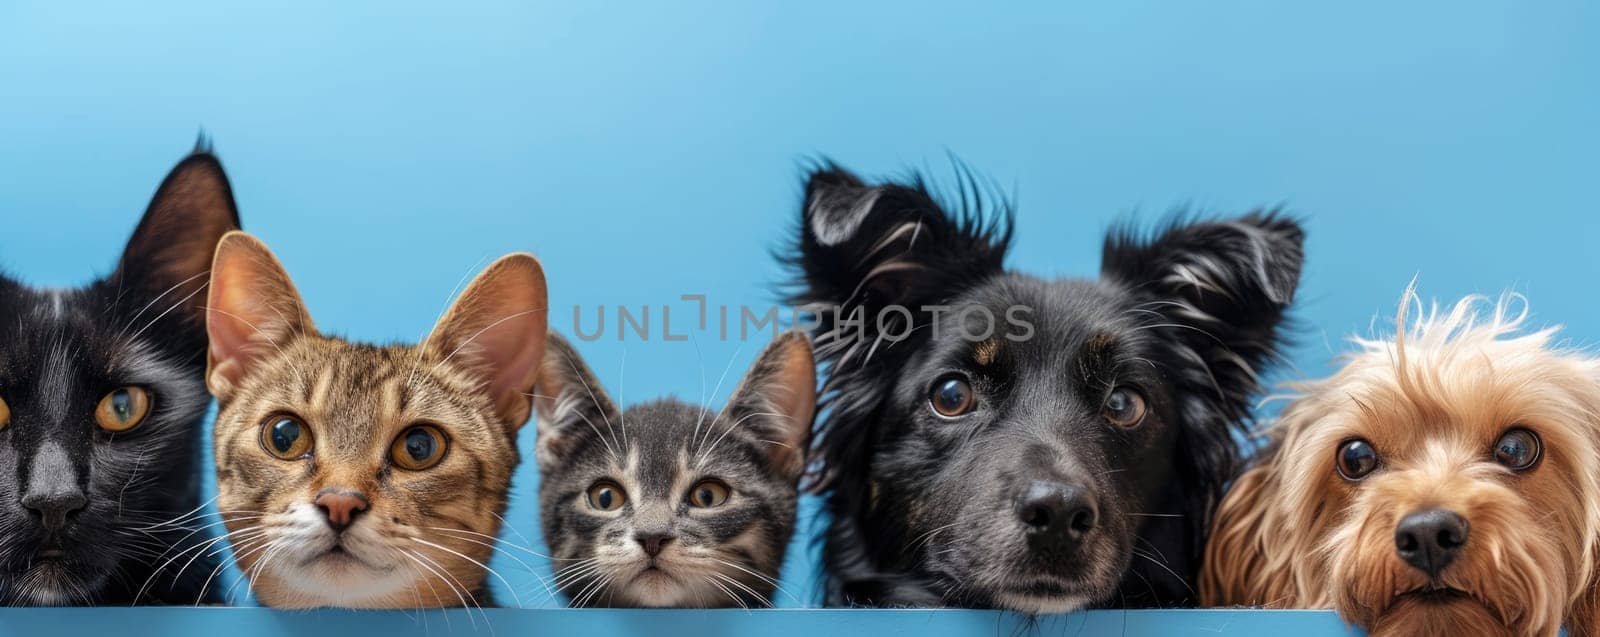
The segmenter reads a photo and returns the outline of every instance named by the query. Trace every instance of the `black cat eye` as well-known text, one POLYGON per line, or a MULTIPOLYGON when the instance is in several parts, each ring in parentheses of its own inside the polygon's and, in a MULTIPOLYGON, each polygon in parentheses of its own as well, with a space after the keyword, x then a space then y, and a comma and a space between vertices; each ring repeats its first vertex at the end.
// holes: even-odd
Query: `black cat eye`
POLYGON ((587 493, 587 503, 594 509, 607 512, 619 510, 626 502, 625 492, 620 485, 609 481, 600 481, 591 486, 587 493))
POLYGON ((951 374, 942 377, 933 383, 929 395, 929 404, 938 415, 948 418, 958 417, 972 411, 976 405, 976 394, 965 376, 958 374, 951 374))
POLYGON ((0 399, 0 430, 4 429, 10 424, 11 414, 9 406, 2 397, 0 399))
POLYGON ((1336 459, 1337 470, 1345 479, 1354 481, 1364 478, 1379 466, 1379 455, 1375 449, 1367 440, 1357 438, 1345 441, 1339 448, 1336 459))
POLYGON ((690 490, 689 497, 690 505, 697 508, 710 508, 719 506, 726 502, 731 494, 731 489, 723 482, 713 479, 707 479, 698 483, 690 490))
POLYGON ((447 440, 442 431, 432 425, 423 424, 410 427, 397 437, 391 448, 391 460, 396 466, 413 471, 425 470, 438 464, 444 456, 447 446, 447 440))
POLYGON ((1526 471, 1535 466, 1542 456, 1542 440, 1531 430, 1519 426, 1505 432, 1495 444, 1494 455, 1497 462, 1515 471, 1526 471))
POLYGON ((95 417, 100 427, 108 432, 117 433, 130 431, 142 423, 150 411, 150 394, 142 388, 130 386, 117 389, 106 395, 100 402, 95 412, 95 417))
POLYGON ((1122 428, 1131 428, 1141 424, 1147 412, 1147 403, 1145 397, 1137 390, 1130 387, 1123 386, 1113 389, 1107 396, 1102 407, 1102 415, 1109 423, 1122 428))
POLYGON ((262 446, 272 455, 281 459, 294 460, 309 456, 312 449, 312 436, 309 427, 297 418, 289 415, 277 415, 267 419, 262 428, 262 446))

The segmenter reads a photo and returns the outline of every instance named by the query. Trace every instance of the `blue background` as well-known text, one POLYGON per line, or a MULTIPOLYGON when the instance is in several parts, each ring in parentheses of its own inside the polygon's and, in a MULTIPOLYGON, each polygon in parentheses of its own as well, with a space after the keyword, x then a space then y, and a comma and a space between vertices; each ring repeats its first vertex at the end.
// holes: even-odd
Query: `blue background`
MULTIPOLYGON (((158 181, 205 127, 231 174, 246 228, 264 239, 287 264, 320 327, 362 340, 415 340, 426 332, 460 281, 503 252, 530 250, 546 264, 555 328, 570 332, 576 305, 592 330, 595 306, 606 305, 611 334, 581 351, 626 403, 668 393, 699 400, 729 364, 736 379, 762 344, 695 331, 681 294, 706 294, 711 306, 770 305, 785 274, 769 256, 796 222, 802 162, 824 154, 872 176, 897 176, 910 166, 948 176, 947 151, 1011 189, 1020 209, 1012 266, 1048 275, 1093 276, 1103 229, 1129 214, 1149 221, 1176 206, 1222 214, 1282 203, 1309 220, 1308 262, 1297 314, 1304 328, 1284 377, 1325 373, 1346 336, 1387 328, 1402 289, 1415 276, 1425 298, 1516 290, 1529 296, 1536 324, 1564 323, 1574 345, 1596 342, 1600 228, 1595 189, 1600 80, 1600 8, 1576 0, 1544 2, 1354 2, 1322 7, 1277 2, 933 3, 925 2, 525 3, 280 2, 265 8, 213 2, 0 2, 0 265, 40 286, 75 285, 109 269, 158 181), (616 339, 616 306, 652 306, 651 339, 616 339), (673 305, 675 333, 692 332, 692 343, 661 341, 660 306, 673 305)), ((507 539, 539 549, 532 461, 519 472, 507 539)), ((814 597, 810 553, 793 551, 784 587, 802 600, 814 597)), ((531 605, 544 596, 534 575, 505 558, 494 563, 531 605)), ((521 444, 531 458, 532 426, 521 444)))

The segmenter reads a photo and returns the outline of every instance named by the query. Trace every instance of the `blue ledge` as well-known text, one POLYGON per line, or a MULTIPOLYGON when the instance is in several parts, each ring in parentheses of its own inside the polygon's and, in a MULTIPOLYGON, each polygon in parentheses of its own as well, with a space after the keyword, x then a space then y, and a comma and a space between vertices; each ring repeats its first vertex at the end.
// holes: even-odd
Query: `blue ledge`
POLYGON ((1019 637, 1026 635, 1216 636, 1221 635, 1316 637, 1358 635, 1329 611, 1165 610, 1093 611, 1032 619, 1009 613, 955 610, 764 610, 760 611, 590 610, 524 610, 504 609, 413 612, 387 611, 332 611, 287 612, 256 608, 112 608, 34 609, 0 609, 0 637, 36 637, 41 635, 278 637, 305 636, 374 637, 468 635, 511 637, 525 635, 649 635, 807 637, 850 635, 937 637, 948 636, 1019 637))

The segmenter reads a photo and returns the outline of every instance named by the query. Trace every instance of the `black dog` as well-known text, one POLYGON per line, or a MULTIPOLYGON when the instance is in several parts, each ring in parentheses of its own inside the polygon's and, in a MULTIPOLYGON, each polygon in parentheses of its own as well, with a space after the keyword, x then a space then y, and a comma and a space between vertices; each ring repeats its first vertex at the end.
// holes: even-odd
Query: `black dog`
POLYGON ((809 175, 795 264, 803 288, 794 299, 814 312, 819 357, 829 369, 814 451, 814 488, 827 494, 829 520, 824 553, 829 605, 994 607, 1037 613, 1101 606, 1178 606, 1195 602, 1193 584, 1212 510, 1239 459, 1234 434, 1247 426, 1260 366, 1276 358, 1284 312, 1299 282, 1303 233, 1297 223, 1269 211, 1220 222, 1173 222, 1148 240, 1125 228, 1107 236, 1100 280, 1048 280, 1005 270, 1003 263, 1011 237, 1011 206, 989 212, 971 176, 962 176, 959 209, 947 212, 923 181, 871 186, 831 164, 809 175))

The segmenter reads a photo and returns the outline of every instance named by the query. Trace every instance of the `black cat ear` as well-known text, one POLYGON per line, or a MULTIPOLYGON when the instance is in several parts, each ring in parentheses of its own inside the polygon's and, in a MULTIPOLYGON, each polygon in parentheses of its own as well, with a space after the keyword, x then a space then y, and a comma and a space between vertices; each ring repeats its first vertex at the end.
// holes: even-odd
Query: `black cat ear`
POLYGON ((552 330, 546 338, 542 365, 539 370, 534 401, 538 416, 536 458, 541 468, 548 469, 558 465, 571 454, 584 433, 601 436, 610 435, 619 413, 597 378, 568 341, 552 330))
POLYGON ((797 480, 803 472, 817 401, 815 363, 809 338, 803 333, 790 331, 783 334, 763 351, 733 393, 724 419, 738 424, 745 436, 766 452, 773 468, 786 480, 797 480))
POLYGON ((135 308, 149 304, 144 315, 170 317, 184 321, 197 332, 204 321, 206 280, 215 248, 223 235, 239 228, 240 224, 230 184, 221 164, 208 148, 197 147, 196 151, 178 163, 160 185, 128 244, 111 279, 119 295, 142 301, 135 308))
POLYGON ((1226 407, 1243 410, 1245 397, 1260 384, 1252 368, 1278 352, 1280 324, 1297 288, 1303 261, 1304 231, 1298 223, 1276 212, 1254 212, 1236 219, 1192 223, 1174 222, 1148 242, 1126 228, 1109 233, 1104 246, 1102 269, 1103 276, 1122 283, 1151 300, 1146 309, 1162 314, 1165 321, 1178 327, 1173 334, 1201 355, 1229 403, 1226 407))
POLYGON ((791 262, 799 268, 802 290, 794 299, 797 303, 828 308, 819 312, 818 353, 825 359, 847 359, 852 345, 875 340, 879 329, 900 329, 892 320, 880 326, 877 316, 888 306, 906 307, 916 319, 922 306, 940 304, 1002 270, 1010 236, 1010 206, 1001 199, 998 214, 989 214, 983 188, 968 172, 959 169, 959 205, 954 213, 947 211, 918 176, 909 182, 872 186, 829 162, 809 175, 806 186, 799 241, 791 262), (838 318, 857 315, 865 319, 847 335, 834 330, 838 318))

